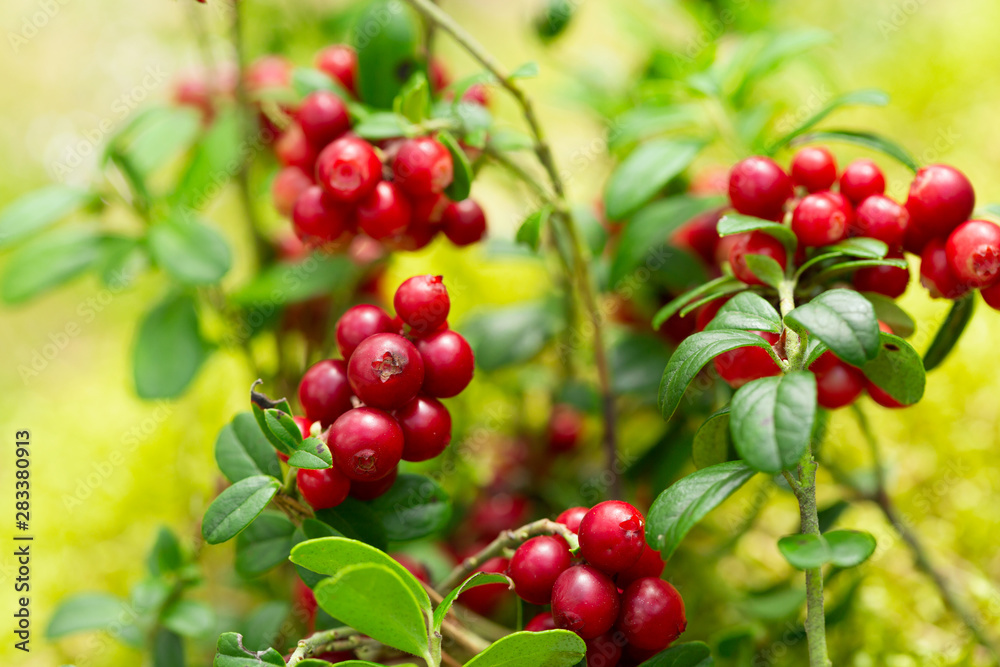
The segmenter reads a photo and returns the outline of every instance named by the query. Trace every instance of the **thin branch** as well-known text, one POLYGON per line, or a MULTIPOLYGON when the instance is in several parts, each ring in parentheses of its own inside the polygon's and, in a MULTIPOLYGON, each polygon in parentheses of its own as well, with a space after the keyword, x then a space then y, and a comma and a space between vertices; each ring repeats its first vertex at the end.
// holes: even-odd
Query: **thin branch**
POLYGON ((352 650, 369 641, 356 630, 347 626, 317 632, 299 641, 294 651, 289 658, 287 663, 290 667, 311 656, 330 650, 352 650))

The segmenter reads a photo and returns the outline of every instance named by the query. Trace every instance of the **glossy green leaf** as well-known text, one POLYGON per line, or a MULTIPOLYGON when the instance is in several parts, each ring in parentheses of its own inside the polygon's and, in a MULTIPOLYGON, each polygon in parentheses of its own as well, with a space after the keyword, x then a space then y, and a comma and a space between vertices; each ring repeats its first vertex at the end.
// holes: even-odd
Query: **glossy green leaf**
POLYGON ((748 383, 736 391, 731 401, 730 428, 735 448, 742 459, 753 468, 761 472, 774 473, 794 467, 808 448, 816 415, 817 405, 815 376, 809 371, 795 371, 783 375, 758 379, 748 383))
POLYGON ((96 201, 96 196, 85 189, 59 184, 46 186, 23 195, 6 206, 0 213, 0 248, 7 246, 48 227, 76 211, 96 201))
POLYGON ((889 326, 894 334, 907 339, 915 333, 916 325, 912 317, 901 308, 895 300, 878 293, 867 292, 861 294, 872 303, 877 319, 889 326))
POLYGON ((725 295, 746 289, 746 284, 731 276, 721 276, 687 292, 676 298, 661 308, 655 315, 652 321, 653 328, 658 329, 669 319, 688 305, 709 297, 718 298, 725 295))
POLYGON ((538 301, 522 303, 472 314, 464 321, 462 331, 474 351, 476 364, 481 370, 489 371, 525 362, 533 358, 551 341, 562 326, 562 314, 552 307, 551 303, 538 301))
POLYGON ((695 435, 692 448, 692 456, 695 466, 700 469, 727 462, 730 444, 730 408, 727 406, 710 415, 700 426, 695 435))
POLYGON ((824 131, 815 131, 799 136, 792 144, 797 145, 808 143, 820 143, 836 141, 854 144, 876 151, 893 158, 916 173, 920 166, 913 157, 904 149, 896 143, 875 133, 849 130, 826 130, 824 131))
POLYGON ((476 572, 447 594, 434 610, 433 619, 433 628, 438 632, 444 620, 456 599, 463 591, 483 585, 492 584, 505 584, 512 587, 512 581, 504 574, 487 572, 476 572))
POLYGON ((280 481, 268 476, 256 476, 246 478, 234 484, 222 492, 211 504, 205 514, 202 524, 202 534, 208 544, 219 544, 234 537, 252 523, 277 493, 281 485, 280 481))
POLYGON ((198 141, 196 149, 171 198, 179 207, 198 209, 204 208, 206 204, 220 192, 221 186, 228 182, 237 172, 250 151, 242 132, 239 114, 235 109, 220 113, 203 137, 198 141))
POLYGON ((282 667, 286 664, 282 655, 272 648, 261 651, 253 651, 244 647, 242 635, 228 631, 220 636, 217 645, 217 652, 213 662, 213 667, 263 667, 267 665, 282 667))
MULTIPOLYGON (((306 518, 293 534, 292 541, 292 548, 297 545, 308 540, 330 537, 346 537, 343 533, 322 520, 314 518, 306 518)), ((298 565, 294 565, 301 580, 311 588, 315 587, 325 576, 298 565)))
POLYGON ((453 181, 445 188, 445 193, 451 201, 461 201, 467 199, 470 195, 473 176, 472 167, 465 152, 451 134, 447 132, 440 132, 437 136, 438 140, 447 148, 452 157, 453 167, 453 181))
POLYGON ((314 469, 326 469, 332 467, 332 456, 326 444, 322 439, 315 437, 310 437, 302 440, 297 444, 296 451, 289 456, 288 465, 295 468, 314 469))
POLYGON ((900 337, 881 332, 879 351, 876 358, 862 366, 862 370, 868 379, 903 405, 910 405, 918 402, 923 395, 926 381, 926 372, 922 361, 916 350, 900 337))
POLYGON ((291 411, 286 399, 281 399, 278 403, 278 407, 271 407, 263 408, 255 401, 251 406, 254 417, 261 431, 271 444, 279 451, 290 456, 296 452, 303 440, 301 432, 289 413, 291 411))
POLYGON ((389 540, 393 542, 406 542, 430 536, 440 532, 449 524, 452 514, 452 505, 448 495, 437 482, 428 476, 413 474, 400 474, 394 484, 387 492, 370 502, 370 507, 381 523, 389 540))
POLYGON ((352 33, 352 45, 358 53, 357 87, 360 99, 368 105, 382 109, 391 109, 395 98, 400 92, 412 73, 418 70, 417 48, 419 31, 417 19, 407 5, 391 0, 376 0, 368 3, 358 15, 352 33))
POLYGON ((817 284, 821 284, 829 281, 830 279, 852 273, 860 269, 881 266, 887 266, 905 269, 908 269, 908 263, 904 259, 890 258, 885 259, 872 259, 854 260, 837 263, 825 268, 814 276, 810 281, 817 284))
POLYGON ((173 602, 164 609, 161 616, 161 622, 164 626, 182 636, 195 638, 204 637, 206 633, 210 634, 214 630, 215 622, 215 614, 211 606, 203 602, 185 599, 181 599, 173 602))
POLYGON ((152 225, 148 235, 149 250, 156 263, 181 283, 192 285, 208 285, 217 283, 228 271, 232 263, 232 255, 226 239, 212 227, 192 216, 176 213, 170 217, 152 225))
POLYGON ((822 536, 810 534, 801 534, 782 537, 778 542, 778 548, 785 560, 794 567, 800 570, 806 570, 820 567, 830 561, 831 552, 828 544, 822 536))
POLYGON ((641 663, 640 667, 712 667, 713 663, 709 647, 701 642, 687 642, 669 647, 648 660, 641 663))
POLYGON ((835 289, 823 293, 811 301, 796 308, 786 315, 785 322, 801 331, 805 330, 825 343, 839 358, 848 363, 860 367, 877 355, 879 347, 879 331, 874 309, 871 303, 855 291, 846 289, 835 289))
POLYGON ((265 512, 237 536, 235 566, 237 572, 243 576, 252 577, 259 575, 285 562, 290 554, 295 525, 282 514, 265 512))
POLYGON ((586 647, 584 641, 575 634, 565 630, 550 630, 542 632, 516 632, 506 636, 491 644, 488 648, 465 663, 465 667, 573 667, 585 657, 586 647))
POLYGON ((200 331, 198 316, 193 298, 186 294, 174 294, 168 296, 144 316, 139 326, 133 352, 133 376, 137 394, 143 399, 172 398, 180 395, 194 378, 208 353, 208 345, 203 341, 200 331))
POLYGON ((773 153, 796 137, 807 131, 819 123, 835 111, 845 107, 862 105, 871 106, 886 106, 889 102, 889 97, 885 92, 875 89, 865 89, 844 94, 835 98, 797 127, 780 139, 769 149, 769 153, 773 153))
POLYGON ((538 250, 542 232, 551 214, 551 207, 545 206, 527 217, 518 229, 515 238, 518 243, 522 243, 530 247, 534 250, 538 250))
POLYGON ((867 560, 874 552, 877 547, 875 537, 865 531, 847 530, 836 530, 823 534, 830 550, 830 561, 838 567, 847 568, 856 566, 867 560))
POLYGON ((614 170, 605 189, 604 200, 606 214, 610 220, 623 220, 647 203, 672 179, 688 167, 704 146, 703 140, 683 139, 657 139, 644 144, 637 149, 614 170))
POLYGON ((6 263, 0 286, 0 294, 7 305, 22 303, 71 280, 91 268, 101 259, 105 237, 89 229, 76 228, 54 230, 47 234, 32 240, 16 250, 6 263))
POLYGON ((54 611, 45 632, 45 637, 52 640, 81 632, 101 630, 110 630, 119 626, 128 606, 125 601, 109 594, 101 593, 84 593, 65 598, 54 611))
POLYGON ((336 507, 316 512, 316 517, 346 537, 358 540, 378 549, 385 550, 388 546, 388 536, 378 517, 367 502, 363 502, 350 497, 336 507))
POLYGON ((255 420, 252 414, 244 412, 235 416, 232 421, 221 430, 215 444, 215 459, 220 469, 230 482, 236 482, 247 477, 262 475, 267 475, 277 478, 281 477, 281 467, 275 451, 255 420))
POLYGON ((738 329, 750 331, 757 330, 778 333, 782 330, 781 317, 775 308, 766 300, 754 292, 743 292, 738 294, 724 304, 709 324, 705 327, 706 331, 729 329, 738 329))
POLYGON ((791 228, 777 222, 735 213, 730 213, 723 216, 719 221, 717 227, 720 237, 756 231, 760 231, 776 238, 790 251, 794 251, 797 244, 797 238, 791 228))
POLYGON ((947 357, 954 348, 971 320, 975 307, 975 295, 971 293, 955 301, 952 306, 947 316, 937 331, 933 340, 924 355, 923 359, 924 369, 928 372, 938 367, 947 357))

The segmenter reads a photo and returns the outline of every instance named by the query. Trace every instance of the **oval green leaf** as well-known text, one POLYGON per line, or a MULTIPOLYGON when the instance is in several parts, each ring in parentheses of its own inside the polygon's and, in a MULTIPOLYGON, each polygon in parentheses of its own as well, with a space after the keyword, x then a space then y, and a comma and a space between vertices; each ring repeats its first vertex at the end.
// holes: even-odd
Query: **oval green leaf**
POLYGON ((736 452, 753 468, 761 472, 774 473, 794 467, 799 461, 809 445, 817 409, 815 376, 809 371, 795 371, 780 376, 763 378, 749 382, 734 393, 731 404, 730 427, 736 452))
POLYGON ((740 234, 755 231, 760 231, 768 234, 779 240, 790 251, 794 251, 797 245, 797 238, 791 228, 776 222, 742 214, 730 213, 719 219, 717 228, 720 237, 736 234, 740 234))
POLYGON ((434 610, 433 619, 433 626, 435 631, 439 631, 442 624, 457 597, 465 590, 487 584, 504 584, 512 586, 512 582, 505 574, 486 572, 476 572, 447 594, 434 610))
POLYGON ((249 527, 237 536, 235 564, 236 571, 244 576, 251 577, 260 575, 286 561, 290 553, 295 526, 282 514, 265 512, 260 515, 249 527))
POLYGON ((358 14, 354 28, 351 32, 353 45, 358 54, 357 86, 360 99, 368 105, 382 109, 392 109, 393 102, 413 72, 418 70, 417 50, 418 28, 416 17, 406 4, 391 0, 376 0, 370 3, 358 14))
POLYGON ((741 292, 725 303, 706 327, 706 331, 733 329, 750 331, 757 330, 778 333, 782 330, 781 317, 775 308, 761 296, 753 292, 741 292))
POLYGON ((955 301, 944 321, 936 333, 934 338, 924 355, 923 359, 924 369, 928 372, 939 366, 952 351, 971 320, 975 307, 975 295, 971 293, 955 301))
POLYGON ((451 134, 443 131, 437 135, 438 140, 448 149, 452 157, 453 167, 453 181, 445 188, 445 193, 451 201, 461 201, 467 199, 470 195, 473 176, 472 167, 465 152, 451 134))
POLYGON ((926 380, 926 373, 923 362, 916 350, 900 337, 881 332, 879 352, 877 357, 863 366, 862 371, 871 382, 885 391, 896 400, 905 405, 910 405, 919 401, 923 396, 926 380))
POLYGON ((47 186, 23 195, 8 205, 0 214, 0 247, 7 246, 50 226, 66 216, 95 201, 96 196, 85 189, 57 184, 47 186))
POLYGON ((850 530, 836 530, 823 534, 830 550, 830 562, 839 567, 847 568, 856 566, 867 560, 874 552, 877 545, 874 536, 864 531, 850 530))
POLYGON ((564 630, 551 630, 542 632, 518 632, 505 636, 465 663, 465 667, 573 667, 585 657, 586 645, 582 639, 574 633, 564 630))
POLYGON ((818 568, 830 561, 831 553, 830 548, 823 536, 811 534, 802 534, 782 537, 778 542, 778 549, 787 562, 797 569, 804 570, 818 568))
POLYGON ((176 214, 151 226, 148 237, 150 253, 159 266, 181 283, 192 285, 208 285, 216 283, 228 272, 232 261, 231 251, 225 238, 215 229, 192 216, 176 214))
POLYGON ((202 534, 208 544, 218 544, 233 538, 253 522, 277 493, 281 485, 280 481, 268 476, 256 476, 243 479, 225 490, 214 500, 207 510, 202 523, 202 534))
POLYGON ((84 593, 67 598, 60 603, 53 613, 45 632, 46 639, 55 639, 81 632, 100 630, 106 630, 111 627, 115 627, 121 623, 121 615, 129 608, 125 601, 109 594, 99 593, 84 593))
POLYGON ((172 398, 181 394, 194 378, 208 353, 208 347, 201 337, 197 313, 193 298, 185 294, 176 294, 169 296, 146 315, 139 326, 133 354, 133 376, 137 394, 143 399, 172 398))
POLYGON ((623 220, 647 203, 672 179, 689 166, 705 144, 702 140, 688 139, 657 139, 641 145, 613 171, 604 193, 604 204, 607 217, 612 220, 623 220))
POLYGON ((834 289, 821 294, 810 302, 799 306, 785 316, 786 324, 795 325, 800 331, 805 330, 823 342, 841 359, 850 364, 861 367, 868 361, 875 358, 879 350, 879 331, 874 309, 871 303, 857 292, 846 289, 834 289))
POLYGON ((281 468, 276 452, 262 432, 252 414, 244 412, 237 415, 220 432, 215 443, 215 458, 220 469, 231 483, 252 476, 265 475, 281 478, 281 468))
POLYGON ((104 237, 90 229, 58 229, 33 240, 16 250, 7 262, 0 285, 0 295, 7 304, 17 304, 27 301, 78 276, 95 265, 102 257, 104 237))
POLYGON ((692 456, 695 466, 700 469, 727 462, 730 443, 730 408, 727 406, 709 416, 698 429, 695 435, 692 447, 692 456))

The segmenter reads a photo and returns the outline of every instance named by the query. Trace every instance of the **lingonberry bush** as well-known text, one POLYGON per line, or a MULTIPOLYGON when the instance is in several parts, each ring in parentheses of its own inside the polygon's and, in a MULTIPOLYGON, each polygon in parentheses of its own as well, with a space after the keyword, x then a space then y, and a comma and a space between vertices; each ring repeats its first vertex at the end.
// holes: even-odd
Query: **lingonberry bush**
MULTIPOLYGON (((350 15, 352 43, 327 44, 302 65, 273 52, 244 63, 242 1, 234 7, 235 67, 210 66, 177 82, 174 105, 145 110, 110 139, 103 155, 104 179, 85 189, 54 185, 28 195, 0 216, 4 243, 17 244, 3 281, 2 298, 20 303, 89 270, 120 289, 157 269, 170 285, 137 326, 133 368, 136 392, 147 399, 183 394, 213 350, 239 350, 257 375, 246 406, 217 435, 214 454, 225 483, 205 513, 194 550, 164 528, 149 555, 149 576, 130 593, 137 614, 115 636, 149 652, 155 667, 182 665, 212 636, 217 667, 264 665, 675 666, 736 665, 779 637, 805 641, 810 666, 830 665, 825 629, 844 619, 862 582, 858 576, 832 606, 823 582, 846 578, 877 549, 872 534, 834 526, 851 502, 871 502, 898 524, 864 397, 884 409, 902 409, 922 399, 927 375, 952 351, 971 316, 977 290, 991 307, 1000 308, 1000 229, 976 203, 973 183, 954 165, 919 165, 900 144, 868 131, 827 127, 844 106, 887 104, 878 90, 849 92, 791 124, 775 114, 769 76, 826 37, 815 31, 749 36, 735 51, 686 59, 650 43, 647 67, 621 90, 587 81, 588 99, 609 124, 608 150, 616 162, 599 202, 574 203, 522 80, 538 73, 534 62, 509 70, 432 0, 373 0, 350 15), (797 573, 767 591, 748 591, 756 605, 717 603, 668 564, 703 517, 756 477, 767 477, 800 507, 800 528, 774 546, 797 573), (452 318, 449 288, 463 277, 423 272, 405 279, 384 302, 386 263, 434 243, 519 254, 553 267, 559 287, 545 298, 452 318), (461 400, 475 374, 522 404, 512 434, 491 435, 490 478, 477 476, 451 443, 475 439, 476 402, 461 400), (513 248, 487 236, 487 215, 470 196, 472 183, 491 168, 510 176, 523 209, 513 248), (202 211, 231 179, 240 194, 250 275, 229 279, 234 250, 202 211), (847 407, 856 418, 873 457, 871 471, 844 470, 822 447, 831 412, 847 407), (923 356, 909 342, 917 325, 897 302, 917 269, 929 296, 953 303, 923 356), (214 581, 199 563, 204 552, 233 540, 237 583, 214 581), (465 51, 481 70, 454 82, 433 46, 447 36, 465 51), (108 214, 100 226, 62 230, 54 224, 77 209, 108 214), (520 130, 494 117, 490 106, 504 93, 524 116, 520 130), (816 498, 819 467, 827 468, 841 498, 823 507, 816 498), (228 585, 263 600, 250 614, 225 603, 228 585), (912 171, 905 201, 887 196, 887 174, 912 171), (124 210, 139 222, 138 233, 122 233, 113 219, 124 210), (846 161, 839 151, 845 144, 870 156, 846 161), (625 430, 642 448, 619 442, 625 430), (599 432, 601 457, 589 451, 599 432)), ((50 637, 106 627, 118 599, 95 593, 69 599, 50 621, 50 637)), ((906 544, 978 644, 996 654, 996 643, 929 560, 919 536, 903 525, 906 544)), ((539 39, 551 43, 570 25, 575 3, 552 0, 534 24, 539 39)), ((729 552, 762 510, 734 535, 719 537, 715 555, 729 552)))

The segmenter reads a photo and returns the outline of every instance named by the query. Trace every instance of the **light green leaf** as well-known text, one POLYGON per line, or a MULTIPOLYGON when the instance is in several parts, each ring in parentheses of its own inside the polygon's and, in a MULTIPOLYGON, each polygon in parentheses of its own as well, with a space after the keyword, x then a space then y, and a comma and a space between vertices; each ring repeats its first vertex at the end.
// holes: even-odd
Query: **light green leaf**
POLYGON ((624 220, 649 201, 672 179, 689 166, 705 144, 702 140, 683 139, 679 140, 657 139, 642 145, 615 169, 605 189, 604 200, 606 214, 610 220, 624 220))
POLYGON ((794 567, 800 570, 806 570, 820 567, 830 561, 830 547, 822 536, 810 534, 802 534, 783 537, 778 541, 778 548, 785 560, 794 567))
POLYGON ((565 630, 551 630, 543 632, 518 632, 505 636, 465 663, 465 667, 573 667, 585 657, 586 647, 584 641, 575 634, 565 630))
POLYGON ((212 608, 204 602, 182 599, 169 604, 164 610, 161 617, 161 621, 164 626, 182 636, 195 638, 204 637, 206 633, 211 634, 215 625, 215 614, 212 608))
POLYGON ((465 590, 487 584, 505 584, 512 587, 511 581, 505 574, 485 572, 476 572, 447 594, 434 610, 433 619, 433 626, 435 631, 439 631, 442 624, 457 597, 465 590))
POLYGON ((537 62, 530 61, 521 65, 508 75, 508 79, 512 80, 537 77, 539 74, 539 66, 537 62))
POLYGON ((926 374, 922 360, 916 350, 900 337, 885 333, 880 333, 880 344, 876 358, 863 365, 862 370, 868 379, 903 405, 910 405, 919 401, 923 396, 926 380, 926 374))
POLYGON ((16 250, 7 261, 0 286, 0 294, 6 304, 18 304, 29 300, 51 289, 69 281, 91 268, 101 259, 105 237, 89 229, 56 229, 48 234, 34 239, 16 250))
POLYGON ((198 209, 202 208, 221 191, 221 186, 228 182, 239 171, 249 152, 247 143, 242 134, 239 112, 234 109, 221 113, 198 143, 195 151, 171 197, 173 202, 180 207, 198 209))
POLYGON ((534 250, 538 249, 542 232, 552 211, 550 206, 545 206, 527 217, 518 229, 516 235, 515 239, 518 243, 522 243, 529 246, 534 250))
POLYGON ((867 560, 874 552, 877 547, 875 537, 865 531, 847 530, 836 530, 823 534, 830 550, 830 561, 838 567, 847 568, 856 566, 867 560))
POLYGON ((782 243, 790 253, 797 247, 797 238, 791 228, 776 222, 742 214, 730 213, 723 216, 719 221, 717 227, 720 237, 757 231, 771 235, 782 243))
POLYGON ((252 523, 277 493, 281 485, 280 481, 268 476, 256 476, 243 479, 225 490, 212 502, 205 514, 202 524, 202 534, 208 544, 219 544, 234 537, 252 523))
POLYGON ((220 636, 217 645, 217 652, 213 662, 213 667, 261 667, 268 665, 282 667, 286 664, 283 657, 273 647, 262 651, 253 651, 244 647, 242 635, 228 631, 220 636))
POLYGON ((127 606, 125 601, 109 594, 99 593, 84 593, 67 598, 60 603, 53 614, 46 629, 45 636, 53 640, 81 632, 100 630, 110 630, 119 626, 123 615, 127 615, 127 606))
POLYGON ((49 185, 21 196, 0 211, 0 248, 7 246, 48 227, 74 212, 96 201, 97 197, 85 189, 69 186, 56 184, 49 185))

